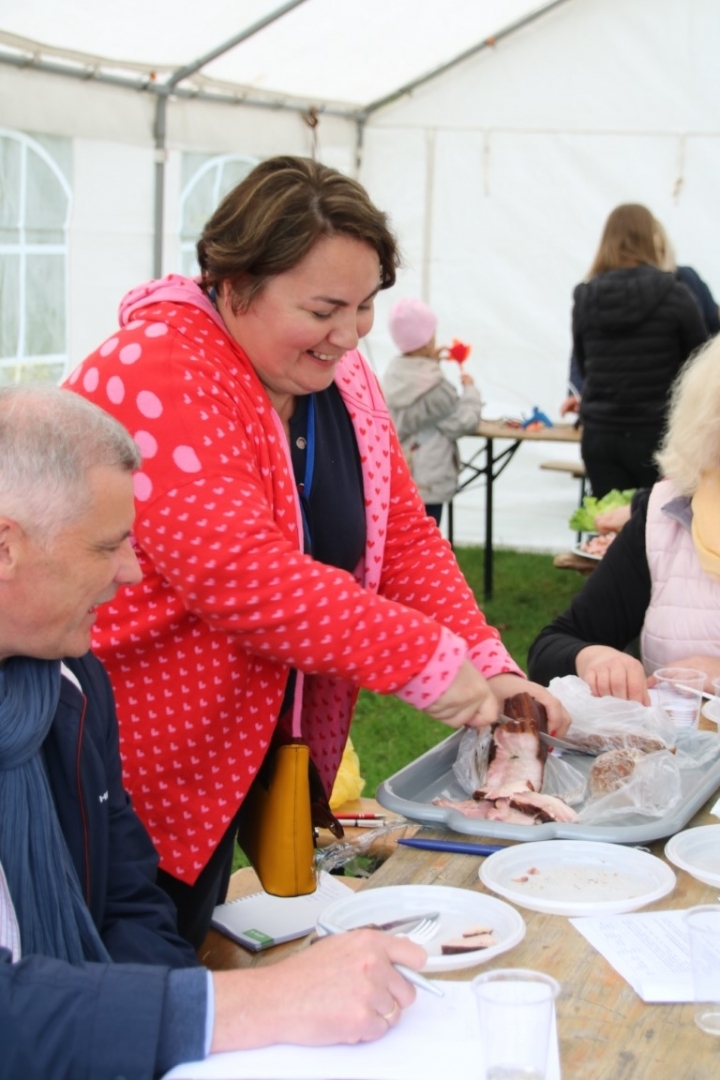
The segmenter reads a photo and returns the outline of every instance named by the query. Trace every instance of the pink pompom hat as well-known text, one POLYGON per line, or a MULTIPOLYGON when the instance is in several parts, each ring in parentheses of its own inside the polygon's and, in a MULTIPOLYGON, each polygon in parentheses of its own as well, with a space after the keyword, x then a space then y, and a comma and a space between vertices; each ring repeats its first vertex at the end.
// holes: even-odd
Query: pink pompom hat
POLYGON ((404 298, 397 301, 392 308, 389 317, 389 330, 394 343, 401 353, 410 353, 427 345, 436 333, 437 323, 437 318, 430 308, 421 301, 413 298, 404 298))

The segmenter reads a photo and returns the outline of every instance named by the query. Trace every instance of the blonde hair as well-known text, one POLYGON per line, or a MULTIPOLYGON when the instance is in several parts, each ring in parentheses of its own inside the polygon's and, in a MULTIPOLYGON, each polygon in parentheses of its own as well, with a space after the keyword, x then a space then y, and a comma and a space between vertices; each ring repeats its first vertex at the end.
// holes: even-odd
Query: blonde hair
POLYGON ((694 354, 685 364, 673 386, 666 432, 656 459, 662 473, 672 481, 682 494, 693 496, 703 474, 720 468, 720 334, 694 354))
POLYGON ((659 267, 665 271, 674 273, 677 269, 676 257, 673 246, 662 223, 655 219, 656 233, 656 245, 659 267))
POLYGON ((600 243, 588 276, 590 278, 608 271, 648 264, 658 267, 660 263, 657 247, 657 222, 651 212, 642 204, 622 204, 613 210, 606 221, 600 243))

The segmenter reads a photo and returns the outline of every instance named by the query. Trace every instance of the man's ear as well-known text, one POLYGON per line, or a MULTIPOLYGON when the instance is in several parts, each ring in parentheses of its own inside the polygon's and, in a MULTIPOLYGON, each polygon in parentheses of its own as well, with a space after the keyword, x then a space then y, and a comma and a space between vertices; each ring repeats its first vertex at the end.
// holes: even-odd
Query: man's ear
POLYGON ((0 581, 8 581, 15 577, 18 568, 24 533, 18 523, 11 519, 0 517, 0 581))

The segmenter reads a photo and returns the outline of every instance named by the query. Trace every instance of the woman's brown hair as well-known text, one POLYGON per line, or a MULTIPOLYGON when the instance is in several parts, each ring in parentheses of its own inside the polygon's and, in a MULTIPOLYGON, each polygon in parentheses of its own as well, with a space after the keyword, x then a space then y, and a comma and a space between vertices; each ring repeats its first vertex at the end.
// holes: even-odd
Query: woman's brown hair
POLYGON ((598 250, 588 275, 591 278, 606 271, 637 266, 644 264, 659 266, 657 246, 657 224, 651 212, 642 204, 622 204, 613 210, 606 221, 598 250))
POLYGON ((290 156, 278 156, 262 162, 227 195, 205 226, 197 247, 202 286, 207 291, 228 281, 232 289, 234 310, 245 310, 270 278, 289 270, 299 263, 321 236, 346 235, 366 243, 377 252, 380 262, 380 289, 394 285, 399 259, 397 242, 389 227, 386 215, 375 207, 364 188, 356 181, 331 168, 306 158, 290 156))

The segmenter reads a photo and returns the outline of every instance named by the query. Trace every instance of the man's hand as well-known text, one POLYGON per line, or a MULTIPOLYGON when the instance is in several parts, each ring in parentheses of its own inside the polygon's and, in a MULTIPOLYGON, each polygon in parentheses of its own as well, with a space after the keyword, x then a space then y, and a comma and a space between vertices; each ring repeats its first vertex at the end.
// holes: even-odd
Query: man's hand
POLYGON ((369 930, 359 930, 324 938, 277 963, 251 970, 214 972, 215 1017, 211 1052, 256 1048, 281 1042, 315 1046, 372 1041, 381 1037, 399 1021, 403 1010, 415 1000, 416 988, 393 967, 398 962, 419 972, 428 956, 422 947, 406 938, 369 930))

